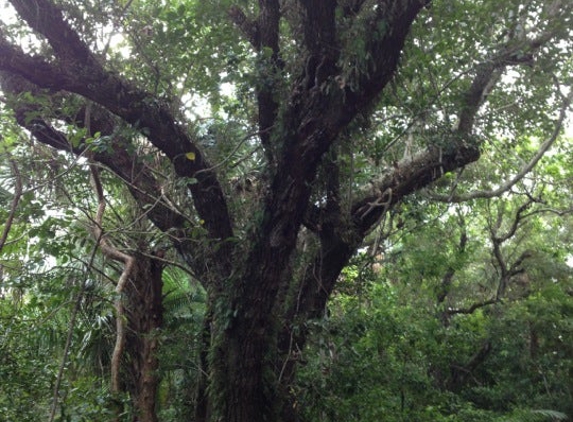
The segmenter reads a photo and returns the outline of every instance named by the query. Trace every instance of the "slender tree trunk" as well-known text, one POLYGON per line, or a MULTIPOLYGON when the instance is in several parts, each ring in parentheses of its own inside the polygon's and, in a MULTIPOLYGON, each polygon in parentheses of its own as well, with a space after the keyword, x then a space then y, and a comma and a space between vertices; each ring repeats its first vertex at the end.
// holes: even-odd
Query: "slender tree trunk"
POLYGON ((135 411, 134 421, 141 422, 159 422, 156 412, 157 402, 157 392, 160 379, 157 373, 159 364, 157 355, 158 347, 157 331, 162 325, 163 319, 162 296, 162 274, 163 266, 156 260, 150 257, 139 255, 136 260, 136 267, 125 291, 125 305, 127 313, 127 341, 125 357, 127 364, 125 383, 131 397, 135 411))

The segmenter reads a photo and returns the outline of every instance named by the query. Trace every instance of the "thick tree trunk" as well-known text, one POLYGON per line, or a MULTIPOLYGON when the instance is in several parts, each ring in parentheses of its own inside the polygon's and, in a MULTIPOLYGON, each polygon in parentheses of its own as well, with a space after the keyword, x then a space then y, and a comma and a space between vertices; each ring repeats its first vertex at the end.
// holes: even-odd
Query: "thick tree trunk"
POLYGON ((270 382, 264 378, 265 366, 265 346, 259 335, 254 335, 255 339, 249 340, 249 333, 245 331, 241 334, 234 335, 227 354, 228 362, 227 368, 229 389, 227 391, 227 402, 225 408, 225 420, 231 422, 261 421, 276 421, 277 417, 273 409, 275 399, 270 382))
POLYGON ((125 290, 125 305, 128 319, 127 324, 127 335, 125 359, 127 363, 125 383, 131 397, 135 411, 134 421, 141 422, 158 422, 156 411, 158 386, 160 381, 157 372, 159 364, 157 355, 158 347, 157 330, 161 327, 163 319, 162 296, 162 265, 151 257, 138 255, 136 261, 136 267, 125 290))
MULTIPOLYGON (((273 317, 268 314, 265 319, 253 313, 233 315, 229 306, 214 306, 209 362, 209 381, 207 402, 199 401, 202 412, 200 420, 234 422, 281 422, 280 409, 285 399, 277 388, 275 364, 276 346, 276 332, 274 328, 273 317)), ((205 385, 201 385, 201 389, 205 392, 205 385)))

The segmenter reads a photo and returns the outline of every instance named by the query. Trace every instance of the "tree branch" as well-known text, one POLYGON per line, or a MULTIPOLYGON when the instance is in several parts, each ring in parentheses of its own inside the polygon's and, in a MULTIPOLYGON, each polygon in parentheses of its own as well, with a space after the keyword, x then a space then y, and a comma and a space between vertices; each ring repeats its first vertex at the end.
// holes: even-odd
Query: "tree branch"
POLYGON ((91 165, 90 170, 98 203, 97 213, 94 219, 93 232, 96 239, 104 255, 109 258, 118 261, 123 262, 124 268, 118 281, 115 290, 117 296, 115 300, 116 316, 116 340, 111 361, 111 390, 113 394, 119 394, 121 390, 120 378, 121 360, 122 355, 125 348, 127 317, 125 313, 122 296, 126 285, 131 275, 136 264, 135 258, 113 247, 106 237, 103 231, 103 216, 105 211, 106 205, 103 189, 97 168, 91 165))
POLYGON ((60 45, 72 30, 59 11, 47 0, 38 0, 39 13, 33 14, 27 9, 23 11, 32 28, 38 28, 53 44, 59 60, 52 64, 40 57, 31 57, 9 43, 0 35, 0 69, 20 76, 41 87, 57 90, 64 90, 81 95, 97 103, 144 133, 154 146, 164 153, 174 165, 175 171, 179 177, 194 179, 197 183, 189 183, 188 188, 193 197, 196 209, 212 239, 225 239, 233 236, 231 221, 223 191, 211 166, 197 146, 191 139, 186 130, 171 113, 169 105, 149 93, 138 88, 118 75, 106 71, 94 60, 81 61, 86 57, 85 47, 77 35, 72 37, 69 46, 60 45), (48 13, 51 25, 46 27, 38 22, 44 13, 48 13))
MULTIPOLYGON (((110 137, 109 150, 89 151, 92 159, 103 164, 123 180, 127 185, 134 197, 160 230, 165 231, 183 226, 184 217, 171 208, 156 195, 161 189, 151 171, 135 156, 130 156, 126 148, 134 148, 129 139, 117 135, 116 124, 110 115, 106 115, 104 110, 93 106, 90 115, 90 132, 88 136, 98 132, 104 137, 110 137)), ((88 148, 84 141, 79 142, 77 146, 71 145, 66 134, 56 129, 37 114, 44 112, 35 104, 27 104, 19 100, 9 100, 8 104, 14 110, 17 123, 22 127, 26 129, 40 142, 53 148, 80 156, 85 155, 88 148)), ((10 94, 17 98, 24 92, 29 92, 35 95, 43 95, 37 87, 22 79, 12 75, 0 75, 0 85, 5 92, 10 94)), ((58 118, 82 128, 86 127, 84 120, 85 112, 79 110, 74 118, 65 115, 57 116, 59 110, 51 110, 55 115, 46 117, 58 118)))
POLYGON ((500 300, 505 293, 508 284, 512 277, 523 272, 522 263, 532 255, 527 251, 523 252, 517 260, 510 266, 504 257, 502 251, 502 245, 514 236, 524 219, 528 217, 525 213, 530 207, 534 201, 531 197, 530 199, 519 207, 516 212, 510 227, 505 234, 499 234, 503 218, 503 210, 499 210, 497 221, 493 226, 490 223, 490 238, 493 245, 493 256, 495 259, 495 264, 500 272, 499 282, 495 300, 500 300))
POLYGON ((449 384, 449 388, 454 391, 456 391, 462 388, 468 377, 479 366, 485 361, 492 349, 491 342, 488 340, 483 343, 481 347, 470 359, 465 365, 455 364, 451 364, 451 378, 449 384))
MULTIPOLYGON (((321 60, 311 63, 312 78, 308 78, 309 70, 305 69, 298 79, 283 120, 282 135, 287 140, 271 186, 271 193, 266 203, 261 233, 271 234, 253 249, 252 263, 262 267, 262 274, 272 264, 273 271, 278 271, 269 280, 280 278, 295 245, 298 231, 310 197, 310 185, 315 178, 319 162, 342 130, 355 117, 357 113, 373 101, 390 80, 397 66, 399 57, 411 24, 423 5, 423 2, 413 0, 403 7, 398 7, 385 15, 393 29, 382 37, 377 53, 384 57, 384 66, 378 67, 358 93, 348 87, 330 92, 316 81, 335 82, 329 79, 337 71, 335 59, 339 53, 335 49, 333 22, 334 16, 334 6, 323 2, 311 10, 313 3, 305 5, 306 19, 313 28, 306 28, 305 41, 310 51, 321 55, 321 60), (281 208, 279 204, 291 204, 288 209, 281 208)), ((398 188, 404 192, 412 192, 418 185, 413 179, 405 177, 406 183, 398 188)), ((460 159, 464 152, 474 155, 469 149, 460 148, 457 155, 452 157, 452 163, 465 162, 468 158, 460 159)), ((249 276, 257 286, 257 291, 265 288, 265 282, 249 276)), ((268 286, 268 295, 275 296, 277 287, 268 286)), ((425 156, 419 166, 424 169, 430 160, 425 156)), ((436 150, 431 158, 440 163, 437 159, 441 154, 436 150)), ((430 163, 430 174, 439 164, 430 163)), ((415 166, 409 166, 410 171, 415 166)))
MULTIPOLYGON (((516 51, 507 51, 492 62, 478 66, 470 87, 460 108, 457 128, 445 135, 446 139, 437 142, 445 147, 433 145, 413 156, 401 160, 375 183, 375 193, 363 196, 352 204, 351 214, 354 225, 353 233, 344 241, 340 234, 345 231, 338 225, 339 235, 332 231, 325 231, 319 235, 330 237, 330 241, 321 241, 321 247, 314 261, 304 273, 305 277, 301 283, 300 301, 296 305, 296 309, 287 320, 292 321, 295 315, 301 318, 319 316, 342 268, 339 259, 347 261, 360 241, 390 208, 406 196, 428 185, 439 178, 445 173, 464 166, 479 159, 479 144, 472 136, 475 117, 484 101, 485 97, 498 80, 505 66, 524 62, 527 58, 519 57, 516 51)), ((389 14, 396 20, 390 23, 391 30, 369 49, 373 55, 373 63, 380 62, 377 66, 373 64, 371 73, 358 84, 368 93, 360 98, 353 97, 354 93, 346 91, 345 101, 346 113, 344 117, 337 115, 337 122, 342 122, 373 99, 393 74, 384 72, 395 67, 387 65, 390 58, 398 59, 409 25, 426 2, 412 2, 409 6, 389 14), (395 47, 398 52, 394 57, 391 53, 395 47), (354 109, 348 110, 348 104, 353 104, 354 109)), ((327 136, 329 119, 319 119, 308 117, 298 130, 303 133, 313 133, 314 125, 320 121, 322 134, 327 136)), ((312 208, 307 215, 309 226, 316 230, 321 210, 312 208)), ((336 109, 330 100, 331 112, 336 109)), ((304 333, 299 340, 304 344, 304 333)), ((307 102, 313 96, 307 95, 307 102)), ((308 110, 301 104, 301 110, 308 110)))
MULTIPOLYGON (((140 218, 148 217, 158 229, 168 234, 173 244, 193 270, 206 289, 214 279, 212 272, 220 265, 225 265, 226 260, 230 260, 230 256, 220 257, 222 251, 206 249, 199 254, 195 243, 190 241, 189 227, 196 227, 197 223, 181 213, 163 194, 163 190, 149 165, 137 156, 127 151, 136 149, 129 138, 119 135, 122 131, 117 129, 117 120, 105 110, 96 105, 92 105, 89 115, 89 135, 98 131, 102 137, 109 137, 109 145, 104 149, 92 150, 82 141, 76 146, 71 145, 66 134, 55 129, 40 116, 45 111, 38 108, 37 104, 28 104, 20 100, 19 96, 24 92, 31 92, 36 95, 42 95, 38 88, 16 76, 0 75, 0 85, 4 91, 11 94, 19 100, 9 100, 9 105, 14 109, 17 122, 29 131, 38 141, 56 149, 72 153, 78 156, 89 154, 91 159, 102 164, 124 181, 131 194, 139 205, 142 211, 140 218)), ((48 111, 54 116, 47 116, 48 119, 57 118, 81 128, 87 128, 88 124, 85 120, 88 113, 82 108, 77 112, 75 117, 64 115, 59 116, 60 111, 57 109, 48 111)), ((53 101, 57 104, 57 99, 53 101)))
MULTIPOLYGON (((523 53, 517 46, 509 47, 505 45, 499 48, 499 53, 493 55, 491 59, 476 67, 476 73, 468 90, 464 96, 464 100, 460 106, 457 126, 450 134, 446 134, 449 139, 439 141, 444 147, 429 147, 427 151, 423 151, 411 158, 405 158, 399 162, 375 184, 378 194, 370 195, 359 200, 353 205, 353 216, 358 219, 360 228, 366 232, 379 221, 381 214, 388 210, 376 204, 385 203, 380 193, 384 195, 392 191, 392 206, 407 194, 420 189, 440 178, 443 174, 471 163, 479 158, 479 145, 471 138, 476 115, 483 104, 488 93, 492 90, 507 66, 531 62, 531 56, 523 53), (373 211, 365 215, 365 210, 374 205, 373 211)), ((530 164, 534 166, 544 153, 557 138, 567 111, 572 99, 570 94, 565 100, 553 136, 543 144, 543 152, 539 151, 530 164)), ((531 54, 538 49, 539 45, 526 44, 530 49, 531 54)))
POLYGON ((88 277, 87 275, 88 271, 93 265, 98 247, 97 242, 91 252, 89 261, 86 265, 85 270, 85 275, 82 282, 81 281, 80 289, 74 301, 74 307, 71 313, 68 326, 68 330, 64 347, 63 354, 54 385, 52 402, 49 417, 49 422, 53 422, 55 418, 60 396, 60 389, 62 382, 72 341, 75 326, 78 314, 80 311, 85 291, 86 291, 88 277))
POLYGON ((260 11, 256 21, 250 20, 238 6, 234 5, 228 12, 231 19, 259 54, 259 59, 267 61, 268 66, 264 79, 268 82, 260 83, 257 89, 257 96, 258 118, 261 143, 264 149, 266 157, 272 168, 276 165, 275 148, 271 145, 272 135, 271 130, 276 121, 279 105, 275 98, 277 94, 276 90, 279 84, 272 80, 280 78, 280 72, 284 65, 280 56, 279 35, 279 28, 281 15, 279 0, 259 0, 259 7, 260 11), (270 58, 265 49, 271 50, 270 58))
POLYGON ((452 308, 444 310, 445 313, 449 315, 464 314, 471 314, 478 309, 500 302, 500 299, 494 298, 495 299, 484 300, 486 301, 478 302, 473 304, 467 308, 452 308))
MULTIPOLYGON (((456 271, 454 267, 450 266, 442 278, 440 289, 437 296, 437 304, 439 305, 443 303, 450 292, 452 281, 456 271)), ((466 250, 467 241, 468 241, 467 231, 466 227, 465 220, 461 212, 458 216, 460 221, 458 221, 461 232, 457 250, 458 254, 463 254, 466 250)))
POLYGON ((564 100, 561 108, 552 133, 550 137, 545 140, 540 146, 538 150, 532 158, 510 179, 495 189, 487 191, 479 190, 463 194, 458 194, 442 195, 430 192, 425 192, 431 199, 443 202, 458 203, 480 198, 492 198, 497 197, 508 191, 530 173, 533 169, 544 156, 548 150, 552 147, 562 131, 564 122, 567 117, 567 113, 570 108, 573 97, 573 92, 570 92, 564 100))
POLYGON ((302 18, 304 31, 304 43, 311 56, 315 55, 329 57, 334 57, 337 43, 336 38, 335 11, 337 6, 337 2, 327 2, 320 0, 307 0, 300 2, 301 11, 304 9, 302 18))
POLYGON ((244 36, 249 42, 257 51, 260 50, 260 32, 258 22, 250 20, 239 6, 235 5, 232 5, 228 12, 229 16, 232 21, 240 30, 244 36))
POLYGON ((100 67, 93 54, 84 42, 80 38, 77 33, 62 17, 62 11, 54 4, 50 1, 46 0, 9 0, 21 18, 23 18, 32 29, 46 38, 56 54, 63 61, 76 61, 84 63, 91 67, 100 67))
POLYGON ((343 12, 345 16, 350 17, 356 16, 360 11, 363 5, 366 1, 367 0, 354 0, 352 1, 346 2, 342 7, 343 12))
POLYGON ((278 0, 259 0, 260 12, 257 23, 257 27, 259 30, 259 43, 258 52, 262 51, 261 60, 269 60, 269 70, 265 78, 271 78, 271 82, 262 83, 257 90, 257 97, 258 117, 261 143, 263 146, 267 159, 271 167, 276 166, 276 147, 272 145, 272 129, 276 122, 279 106, 279 104, 276 99, 277 94, 277 88, 281 85, 277 83, 283 64, 280 54, 279 40, 280 8, 278 0), (269 48, 272 53, 270 58, 266 59, 265 48, 269 48))

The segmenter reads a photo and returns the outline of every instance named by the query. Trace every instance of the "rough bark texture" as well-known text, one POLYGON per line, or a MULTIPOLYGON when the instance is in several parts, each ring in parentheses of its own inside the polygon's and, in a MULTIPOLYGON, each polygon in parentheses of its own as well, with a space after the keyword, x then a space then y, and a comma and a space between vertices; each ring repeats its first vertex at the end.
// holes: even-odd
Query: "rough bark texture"
POLYGON ((136 264, 130 280, 125 289, 125 305, 127 317, 126 357, 127 367, 125 381, 137 413, 133 421, 140 422, 157 422, 157 393, 160 380, 158 374, 159 363, 157 354, 159 345, 158 335, 163 321, 162 294, 162 276, 163 265, 149 256, 135 255, 136 264))

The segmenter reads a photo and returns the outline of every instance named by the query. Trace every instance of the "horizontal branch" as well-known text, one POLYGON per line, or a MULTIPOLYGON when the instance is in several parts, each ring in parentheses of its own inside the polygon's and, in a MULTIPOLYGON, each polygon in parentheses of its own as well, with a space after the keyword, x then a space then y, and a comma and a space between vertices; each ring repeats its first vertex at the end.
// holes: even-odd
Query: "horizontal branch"
MULTIPOLYGON (((496 85, 507 66, 531 63, 532 54, 542 46, 531 42, 526 42, 519 45, 524 51, 516 46, 501 45, 491 58, 476 66, 475 74, 459 108, 457 127, 440 142, 441 147, 432 146, 411 158, 406 158, 399 162, 374 185, 378 193, 358 200, 352 205, 353 215, 362 230, 366 232, 379 221, 382 214, 406 195, 426 187, 446 173, 464 166, 479 159, 479 145, 473 138, 472 133, 476 117, 487 96, 496 85)), ((535 165, 559 135, 567 111, 573 98, 571 93, 564 101, 559 118, 551 138, 546 141, 538 153, 516 178, 515 183, 535 165)))
POLYGON ((500 302, 501 300, 497 298, 493 298, 495 299, 490 299, 485 301, 474 303, 470 307, 466 308, 450 308, 445 310, 444 312, 449 315, 464 314, 472 314, 477 310, 484 307, 495 304, 500 302))
POLYGON ((571 102, 573 99, 573 90, 564 100, 557 119, 555 123, 553 133, 541 145, 533 157, 511 178, 497 188, 492 190, 478 190, 463 194, 456 194, 442 195, 431 192, 425 192, 431 199, 443 202, 458 203, 481 198, 489 199, 490 198, 498 197, 507 192, 533 170, 545 155, 562 133, 564 121, 571 106, 571 102))
POLYGON ((435 146, 430 147, 411 158, 404 159, 399 162, 375 184, 377 193, 366 196, 354 202, 352 206, 352 217, 361 233, 367 233, 379 220, 384 213, 406 196, 423 188, 440 178, 446 173, 466 165, 477 160, 480 155, 478 144, 470 140, 457 139, 454 133, 450 142, 444 149, 435 146))

